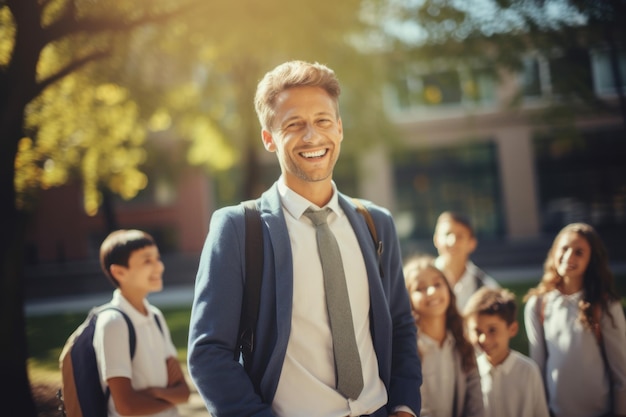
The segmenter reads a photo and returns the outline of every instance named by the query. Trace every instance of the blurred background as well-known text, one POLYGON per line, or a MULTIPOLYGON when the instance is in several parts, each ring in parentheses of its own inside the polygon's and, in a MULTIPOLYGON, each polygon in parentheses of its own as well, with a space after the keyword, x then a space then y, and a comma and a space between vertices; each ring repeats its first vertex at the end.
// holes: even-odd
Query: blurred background
POLYGON ((298 59, 321 62, 335 70, 343 87, 340 103, 346 138, 334 179, 342 191, 387 206, 395 217, 404 252, 433 252, 432 235, 436 217, 443 210, 459 210, 471 218, 480 242, 474 260, 485 269, 541 265, 556 232, 569 222, 584 221, 594 225, 606 241, 612 261, 626 261, 626 168, 625 93, 626 65, 624 1, 510 0, 321 0, 304 4, 285 1, 138 1, 24 0, 0 2, 0 62, 3 97, 0 129, 4 158, 12 168, 14 194, 2 188, 2 199, 16 202, 16 218, 20 223, 26 299, 111 289, 99 270, 97 255, 101 240, 115 228, 141 228, 156 236, 166 263, 166 285, 191 284, 212 211, 258 195, 280 175, 275 155, 263 151, 253 100, 256 84, 264 73, 285 60, 298 59))

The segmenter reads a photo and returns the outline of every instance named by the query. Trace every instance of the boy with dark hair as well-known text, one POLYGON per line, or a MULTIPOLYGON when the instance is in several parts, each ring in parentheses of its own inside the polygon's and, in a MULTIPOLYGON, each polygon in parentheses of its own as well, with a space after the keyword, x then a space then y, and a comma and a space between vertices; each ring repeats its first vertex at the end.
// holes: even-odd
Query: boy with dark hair
POLYGON ((483 287, 471 296, 465 308, 464 313, 469 339, 479 351, 477 361, 481 379, 485 417, 549 417, 542 378, 538 366, 529 358, 509 348, 510 339, 517 334, 519 327, 517 320, 517 307, 514 295, 508 290, 483 287))
POLYGON ((168 327, 161 311, 149 303, 146 297, 149 293, 161 291, 164 266, 154 239, 149 234, 139 230, 118 230, 111 233, 103 242, 100 249, 100 261, 103 271, 116 288, 110 304, 117 309, 108 309, 99 313, 93 340, 103 392, 109 387, 108 416, 139 415, 165 417, 179 416, 176 405, 187 401, 190 391, 177 358, 177 351, 172 342, 168 327), (134 329, 136 339, 134 355, 131 360, 129 348, 129 328, 121 312, 127 315, 134 329))
POLYGON ((500 288, 499 284, 471 261, 470 256, 476 248, 478 243, 469 219, 462 214, 450 211, 445 211, 438 216, 433 238, 433 242, 438 254, 435 263, 438 268, 443 271, 456 295, 458 310, 462 311, 469 298, 475 291, 484 286, 492 288, 500 288))

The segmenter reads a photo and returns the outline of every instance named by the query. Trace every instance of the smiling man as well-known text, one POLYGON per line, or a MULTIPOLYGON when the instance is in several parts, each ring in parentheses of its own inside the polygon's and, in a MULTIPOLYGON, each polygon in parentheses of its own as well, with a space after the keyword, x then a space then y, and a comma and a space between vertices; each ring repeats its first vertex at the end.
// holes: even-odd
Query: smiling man
POLYGON ((282 175, 256 202, 261 214, 264 246, 263 273, 258 320, 251 359, 245 368, 234 358, 245 278, 245 238, 244 211, 241 205, 219 209, 213 215, 197 275, 189 337, 189 371, 212 416, 305 416, 328 417, 357 416, 415 416, 420 409, 421 368, 416 349, 416 332, 404 283, 398 238, 389 211, 364 201, 373 218, 384 249, 380 262, 364 219, 351 199, 339 192, 331 177, 340 153, 343 131, 338 102, 340 87, 334 72, 325 65, 292 61, 280 65, 265 75, 258 85, 255 103, 265 150, 276 153, 282 175))

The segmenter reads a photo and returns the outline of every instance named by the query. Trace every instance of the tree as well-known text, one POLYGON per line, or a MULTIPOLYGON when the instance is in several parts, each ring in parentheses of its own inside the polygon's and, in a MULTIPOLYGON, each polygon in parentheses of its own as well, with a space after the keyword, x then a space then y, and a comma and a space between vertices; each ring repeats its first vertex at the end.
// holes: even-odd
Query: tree
MULTIPOLYGON (((39 126, 36 121, 30 127, 26 121, 30 105, 34 104, 33 113, 38 114, 36 99, 46 100, 43 94, 47 89, 68 87, 61 83, 94 63, 114 56, 115 37, 126 36, 137 28, 164 22, 183 12, 188 4, 171 8, 155 2, 96 2, 41 0, 7 0, 0 3, 2 37, 0 71, 0 212, 4 213, 0 221, 0 283, 0 312, 4 318, 0 336, 0 370, 11 382, 3 392, 5 405, 4 412, 8 415, 35 416, 35 410, 30 391, 26 369, 27 351, 23 309, 22 242, 26 215, 16 207, 15 172, 16 164, 24 164, 36 170, 42 168, 31 163, 37 159, 17 158, 18 150, 24 155, 38 151, 33 145, 39 126), (42 63, 55 54, 62 58, 49 67, 41 68, 42 63)), ((94 155, 94 150, 88 149, 87 154, 94 155)), ((40 114, 34 118, 47 116, 40 114)))

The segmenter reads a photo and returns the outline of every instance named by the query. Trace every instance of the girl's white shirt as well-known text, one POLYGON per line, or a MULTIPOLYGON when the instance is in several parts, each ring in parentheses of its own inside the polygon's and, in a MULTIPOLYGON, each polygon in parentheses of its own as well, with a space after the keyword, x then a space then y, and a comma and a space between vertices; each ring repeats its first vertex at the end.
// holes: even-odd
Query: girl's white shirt
MULTIPOLYGON (((579 303, 582 298, 582 291, 567 296, 556 289, 544 295, 543 326, 539 317, 541 308, 536 297, 531 297, 525 307, 525 323, 529 341, 531 358, 536 361, 545 377, 549 407, 556 417, 585 417, 604 414, 610 410, 610 392, 608 372, 603 360, 600 346, 594 333, 583 326, 579 319, 579 303)), ((609 305, 609 311, 613 317, 613 322, 607 314, 603 314, 601 321, 602 336, 614 382, 616 399, 615 403, 617 414, 626 414, 626 323, 621 303, 614 302, 609 305)))
POLYGON ((451 417, 453 413, 454 396, 455 386, 455 359, 454 355, 455 343, 455 339, 448 330, 445 340, 441 345, 436 341, 424 333, 418 331, 418 347, 421 354, 422 368, 422 376, 423 382, 421 388, 422 408, 420 416, 425 417, 451 417))

